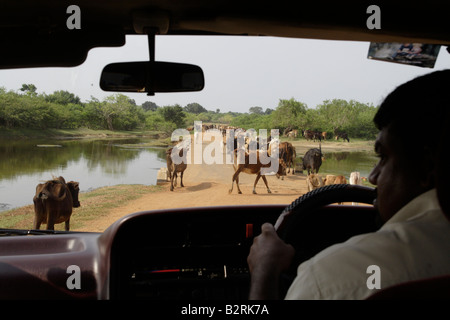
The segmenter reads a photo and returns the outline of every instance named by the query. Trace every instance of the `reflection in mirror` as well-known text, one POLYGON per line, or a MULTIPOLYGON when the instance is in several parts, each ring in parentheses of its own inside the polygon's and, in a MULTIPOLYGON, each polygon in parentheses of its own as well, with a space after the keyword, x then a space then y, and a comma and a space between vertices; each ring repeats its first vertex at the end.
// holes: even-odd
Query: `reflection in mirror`
POLYGON ((204 85, 204 76, 201 68, 195 65, 167 62, 148 61, 144 62, 137 62, 115 63, 107 65, 103 70, 100 82, 100 86, 104 91, 127 92, 147 92, 150 94, 157 92, 178 92, 199 91, 203 89, 204 85))

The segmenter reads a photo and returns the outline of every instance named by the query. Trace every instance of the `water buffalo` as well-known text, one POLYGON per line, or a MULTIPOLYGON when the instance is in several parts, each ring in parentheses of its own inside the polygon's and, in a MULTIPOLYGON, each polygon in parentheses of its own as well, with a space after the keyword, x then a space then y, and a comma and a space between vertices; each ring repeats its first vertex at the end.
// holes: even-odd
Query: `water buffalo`
POLYGON ((72 212, 72 207, 76 208, 80 206, 80 203, 78 199, 79 189, 79 183, 72 181, 66 183, 64 177, 59 177, 55 179, 47 181, 42 184, 38 184, 36 188, 36 193, 33 198, 35 215, 34 222, 34 229, 39 229, 42 223, 47 224, 47 230, 54 230, 54 225, 60 223, 65 222, 65 230, 69 232, 70 226, 70 219, 72 212))
POLYGON ((306 140, 311 140, 315 141, 317 140, 321 141, 323 136, 322 137, 322 132, 309 130, 304 130, 302 133, 306 140))
POLYGON ((309 176, 310 172, 314 173, 318 173, 322 162, 323 155, 321 151, 321 147, 317 148, 315 148, 309 149, 306 153, 303 158, 303 170, 307 170, 309 176))
POLYGON ((335 132, 335 140, 339 140, 341 138, 345 141, 346 139, 348 143, 349 141, 348 134, 345 132, 335 132))

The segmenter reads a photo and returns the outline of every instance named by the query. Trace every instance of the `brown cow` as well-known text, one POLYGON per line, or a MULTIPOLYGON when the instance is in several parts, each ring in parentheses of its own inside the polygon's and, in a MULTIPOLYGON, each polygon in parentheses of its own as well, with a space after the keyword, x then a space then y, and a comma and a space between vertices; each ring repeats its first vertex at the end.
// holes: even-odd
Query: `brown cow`
POLYGON ((292 173, 295 174, 295 167, 296 151, 294 146, 289 142, 281 142, 279 145, 279 158, 284 160, 288 170, 287 173, 290 173, 290 169, 292 164, 292 173))
POLYGON ((318 174, 312 173, 308 175, 306 179, 306 183, 308 192, 309 192, 318 188, 322 187, 324 184, 323 179, 318 174))
MULTIPOLYGON (((342 175, 327 175, 325 179, 324 180, 324 185, 342 184, 346 184, 348 183, 346 178, 342 175)), ((342 202, 338 202, 338 204, 343 204, 342 202)))
POLYGON ((187 167, 187 155, 188 147, 183 147, 176 146, 171 148, 166 151, 166 160, 169 178, 171 182, 170 191, 174 191, 174 186, 177 186, 177 178, 179 172, 180 174, 180 186, 184 188, 183 179, 184 172, 187 167), (178 154, 179 159, 177 159, 181 161, 174 162, 172 156, 172 150, 175 149, 174 154, 178 154))
MULTIPOLYGON (((295 172, 295 162, 296 154, 295 147, 289 142, 280 142, 279 139, 271 139, 271 140, 268 145, 267 150, 269 156, 272 156, 273 151, 278 147, 278 157, 283 160, 284 164, 289 170, 288 172, 290 172, 290 166, 292 163, 293 169, 293 175, 295 172)), ((281 177, 281 180, 284 180, 284 175, 279 175, 278 172, 276 175, 278 179, 281 177)))
POLYGON ((48 181, 42 184, 38 184, 36 188, 36 193, 33 198, 35 215, 34 222, 34 229, 39 229, 42 223, 47 224, 47 230, 54 230, 54 225, 60 223, 65 222, 65 230, 69 232, 70 226, 70 220, 72 212, 72 207, 76 208, 80 206, 80 203, 78 199, 79 189, 79 183, 72 181, 66 183, 64 177, 61 177, 48 181))
MULTIPOLYGON (((262 164, 260 160, 260 150, 246 152, 242 149, 241 152, 245 152, 245 163, 238 163, 237 158, 238 160, 237 153, 239 149, 234 149, 234 162, 233 166, 235 170, 232 179, 232 186, 228 193, 232 193, 233 189, 234 182, 235 180, 239 195, 242 193, 239 187, 239 174, 242 172, 249 174, 256 174, 257 176, 254 183, 253 190, 253 194, 257 194, 255 189, 258 182, 261 176, 265 184, 268 193, 271 193, 267 180, 265 176, 261 174, 261 168, 270 168, 271 163, 266 164, 262 164), (254 158, 252 153, 256 153, 256 163, 250 163, 250 159, 254 158)), ((277 173, 277 177, 286 175, 286 166, 283 159, 279 159, 279 164, 277 173)), ((268 158, 270 156, 267 154, 268 158)))
POLYGON ((287 133, 287 137, 292 138, 297 138, 298 136, 298 130, 296 129, 293 130, 287 133))
POLYGON ((315 141, 317 140, 321 141, 322 139, 322 132, 309 130, 304 130, 303 133, 302 133, 306 140, 311 140, 315 141))
POLYGON ((324 185, 341 184, 346 184, 348 183, 346 179, 343 175, 326 175, 326 177, 324 180, 324 185))

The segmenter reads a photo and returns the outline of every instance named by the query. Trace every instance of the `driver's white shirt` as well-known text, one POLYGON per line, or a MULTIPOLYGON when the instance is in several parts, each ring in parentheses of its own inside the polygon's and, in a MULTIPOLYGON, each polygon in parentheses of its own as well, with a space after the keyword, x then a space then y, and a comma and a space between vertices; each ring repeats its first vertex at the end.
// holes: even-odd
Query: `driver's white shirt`
POLYGON ((286 299, 363 299, 377 292, 375 286, 379 280, 381 289, 403 282, 446 274, 450 274, 450 223, 441 211, 435 188, 415 198, 400 210, 376 232, 353 237, 345 242, 331 246, 299 266, 297 276, 287 293, 286 299), (368 269, 372 264, 380 268, 378 270, 368 269))

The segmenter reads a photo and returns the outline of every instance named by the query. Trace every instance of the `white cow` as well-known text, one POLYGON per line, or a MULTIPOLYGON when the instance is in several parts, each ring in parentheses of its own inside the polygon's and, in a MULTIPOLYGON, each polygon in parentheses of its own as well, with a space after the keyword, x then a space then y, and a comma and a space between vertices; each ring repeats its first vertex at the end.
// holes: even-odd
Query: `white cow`
MULTIPOLYGON (((362 185, 362 179, 360 175, 360 172, 351 172, 349 181, 351 185, 362 185)), ((359 203, 352 202, 352 205, 356 205, 359 203)))

